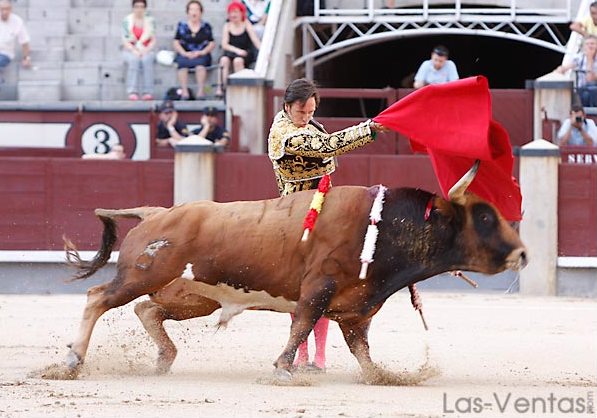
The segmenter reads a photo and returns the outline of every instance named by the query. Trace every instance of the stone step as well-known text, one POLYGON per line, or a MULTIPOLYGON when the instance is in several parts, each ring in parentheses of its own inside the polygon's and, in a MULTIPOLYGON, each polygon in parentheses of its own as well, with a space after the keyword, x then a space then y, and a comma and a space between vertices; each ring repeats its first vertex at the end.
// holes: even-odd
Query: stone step
POLYGON ((36 63, 42 63, 42 64, 47 62, 51 63, 56 62, 63 62, 65 59, 65 51, 64 47, 48 47, 43 49, 32 48, 30 52, 32 61, 36 66, 36 63))
POLYGON ((18 83, 18 101, 41 102, 53 102, 60 101, 62 97, 61 90, 61 84, 59 80, 20 80, 18 83))
POLYGON ((18 77, 19 81, 46 80, 56 80, 62 82, 62 62, 43 62, 39 64, 35 64, 35 60, 33 60, 34 64, 31 69, 20 69, 18 77))

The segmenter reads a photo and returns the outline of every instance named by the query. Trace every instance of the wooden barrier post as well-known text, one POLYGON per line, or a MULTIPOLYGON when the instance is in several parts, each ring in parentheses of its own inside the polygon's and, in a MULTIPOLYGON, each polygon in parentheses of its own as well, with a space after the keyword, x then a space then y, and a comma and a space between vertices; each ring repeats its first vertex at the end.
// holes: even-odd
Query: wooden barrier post
POLYGON ((569 117, 570 108, 572 103, 573 83, 566 76, 553 72, 539 78, 533 82, 534 94, 534 138, 541 138, 543 134, 542 129, 543 119, 546 114, 549 119, 563 120, 569 117))
POLYGON ((224 147, 217 145, 206 139, 196 136, 192 136, 182 140, 176 144, 175 149, 174 180, 174 205, 200 200, 213 200, 214 196, 215 174, 215 153, 223 151, 224 147))
POLYGON ((523 219, 520 225, 520 233, 522 241, 526 245, 529 256, 529 265, 520 272, 520 293, 527 295, 556 295, 557 283, 558 231, 558 168, 560 160, 560 152, 558 147, 549 142, 539 138, 523 146, 519 151, 520 159, 520 183, 523 200, 523 219))
POLYGON ((263 130, 265 123, 265 109, 263 104, 266 100, 266 88, 270 83, 264 79, 256 76, 254 70, 249 69, 245 69, 232 74, 229 78, 228 86, 226 91, 228 108, 231 114, 240 116, 239 143, 240 149, 248 149, 251 154, 261 154, 265 152, 267 135, 263 130))

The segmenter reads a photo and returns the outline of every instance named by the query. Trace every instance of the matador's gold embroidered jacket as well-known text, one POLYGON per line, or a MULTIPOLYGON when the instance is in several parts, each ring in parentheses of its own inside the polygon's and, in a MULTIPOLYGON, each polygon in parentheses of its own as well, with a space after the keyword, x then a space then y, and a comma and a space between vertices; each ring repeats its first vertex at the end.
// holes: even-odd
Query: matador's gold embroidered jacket
POLYGON ((332 173, 335 169, 334 157, 360 147, 374 140, 370 126, 369 121, 329 134, 317 122, 313 121, 304 128, 299 128, 294 125, 285 111, 281 111, 275 116, 268 138, 268 154, 273 166, 280 193, 283 196, 302 190, 314 189, 323 175, 332 173))

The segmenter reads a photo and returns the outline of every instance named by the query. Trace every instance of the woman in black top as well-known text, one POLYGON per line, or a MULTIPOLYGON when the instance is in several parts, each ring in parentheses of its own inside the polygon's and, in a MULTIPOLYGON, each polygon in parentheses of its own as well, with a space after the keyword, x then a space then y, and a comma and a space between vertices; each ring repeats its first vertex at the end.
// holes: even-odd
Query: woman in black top
POLYGON ((211 52, 215 46, 211 25, 202 20, 203 7, 199 0, 192 0, 187 3, 186 9, 187 15, 187 20, 179 22, 177 28, 173 44, 174 48, 177 53, 175 60, 178 66, 178 78, 182 92, 181 95, 183 99, 189 99, 188 86, 188 72, 189 68, 194 68, 197 85, 197 92, 196 96, 199 98, 205 94, 204 89, 207 76, 207 71, 206 67, 210 66, 212 62, 211 52))
POLYGON ((223 54, 219 61, 221 69, 219 76, 218 88, 216 92, 216 96, 222 96, 227 83, 228 76, 231 72, 231 64, 232 66, 232 72, 240 71, 253 63, 257 57, 257 51, 260 46, 260 41, 251 24, 246 17, 246 7, 240 2, 236 1, 232 1, 227 8, 228 21, 224 24, 222 32, 222 42, 223 54))

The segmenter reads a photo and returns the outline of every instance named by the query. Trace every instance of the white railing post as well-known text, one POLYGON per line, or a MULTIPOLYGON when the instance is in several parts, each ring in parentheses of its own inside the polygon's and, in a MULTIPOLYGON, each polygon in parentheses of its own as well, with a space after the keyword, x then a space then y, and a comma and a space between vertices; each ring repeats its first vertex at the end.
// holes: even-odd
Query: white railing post
POLYGON ((523 198, 523 219, 520 224, 520 235, 529 253, 529 264, 520 274, 520 293, 526 295, 556 296, 557 290, 558 223, 558 170, 560 159, 559 147, 542 139, 537 139, 525 145, 519 150, 520 160, 520 185, 523 198))

